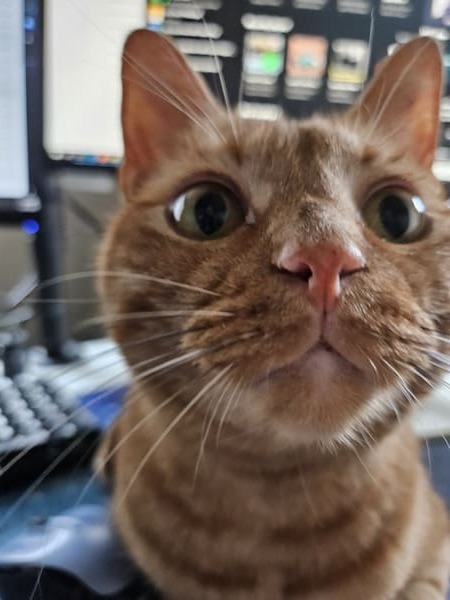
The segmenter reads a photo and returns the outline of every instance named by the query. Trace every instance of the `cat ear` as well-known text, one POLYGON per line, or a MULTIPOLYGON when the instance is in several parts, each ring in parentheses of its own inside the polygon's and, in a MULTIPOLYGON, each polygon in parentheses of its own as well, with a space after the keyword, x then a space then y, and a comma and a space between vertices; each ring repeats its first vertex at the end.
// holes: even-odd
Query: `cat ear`
POLYGON ((438 44, 430 38, 421 37, 409 42, 379 64, 375 71, 375 75, 355 107, 350 111, 351 117, 360 124, 367 119, 367 131, 381 132, 382 137, 386 137, 402 151, 413 157, 417 163, 426 168, 430 167, 433 161, 440 122, 440 102, 442 87, 442 60, 438 44))
POLYGON ((122 125, 124 141, 124 158, 120 171, 120 182, 125 193, 132 191, 143 175, 147 174, 157 167, 159 162, 170 153, 178 134, 192 125, 207 127, 208 120, 219 111, 218 105, 202 80, 191 69, 184 58, 167 38, 159 34, 146 30, 139 30, 132 33, 126 41, 122 58, 122 125))

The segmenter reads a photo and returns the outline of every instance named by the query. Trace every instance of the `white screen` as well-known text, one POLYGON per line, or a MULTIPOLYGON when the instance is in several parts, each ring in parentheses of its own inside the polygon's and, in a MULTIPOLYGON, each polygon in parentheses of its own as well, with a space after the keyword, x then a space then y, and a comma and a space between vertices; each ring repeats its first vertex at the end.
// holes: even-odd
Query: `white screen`
POLYGON ((16 199, 25 197, 29 190, 27 135, 25 51, 23 22, 24 18, 23 0, 0 0, 0 198, 16 199))
POLYGON ((44 145, 47 152, 56 157, 67 155, 99 155, 121 157, 123 150, 120 122, 121 85, 120 80, 121 51, 127 34, 134 29, 146 26, 146 0, 45 0, 44 44, 44 145))

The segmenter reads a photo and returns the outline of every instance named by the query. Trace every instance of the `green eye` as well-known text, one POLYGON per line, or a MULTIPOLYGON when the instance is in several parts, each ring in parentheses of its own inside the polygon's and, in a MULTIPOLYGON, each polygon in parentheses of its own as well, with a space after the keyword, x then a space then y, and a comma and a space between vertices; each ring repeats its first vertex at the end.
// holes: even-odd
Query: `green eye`
POLYGON ((191 188, 176 198, 169 207, 169 219, 177 232, 187 237, 200 240, 216 239, 228 235, 246 221, 246 209, 243 202, 238 199, 230 190, 218 184, 212 183, 205 183, 191 188))
POLYGON ((379 191, 370 198, 363 210, 363 216, 368 226, 380 237, 393 243, 404 244, 414 242, 423 234, 427 221, 425 204, 419 197, 411 194, 404 190, 392 188, 379 191))

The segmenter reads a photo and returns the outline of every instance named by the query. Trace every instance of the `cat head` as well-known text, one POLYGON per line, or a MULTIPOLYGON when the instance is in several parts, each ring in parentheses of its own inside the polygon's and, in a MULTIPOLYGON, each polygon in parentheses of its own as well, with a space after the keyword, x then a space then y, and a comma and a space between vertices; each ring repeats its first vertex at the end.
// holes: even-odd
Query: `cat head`
POLYGON ((380 422, 393 422, 433 385, 445 361, 445 337, 448 331, 450 300, 450 219, 442 187, 431 171, 438 131, 442 65, 437 43, 424 37, 412 41, 382 63, 356 105, 346 112, 299 121, 281 118, 273 123, 242 119, 219 104, 168 39, 146 30, 131 34, 123 53, 123 96, 122 119, 126 154, 119 176, 126 200, 110 229, 102 251, 102 294, 113 337, 119 342, 135 374, 135 385, 145 389, 178 390, 184 404, 191 402, 199 408, 213 397, 222 420, 239 431, 260 426, 274 438, 291 442, 351 443, 380 422))

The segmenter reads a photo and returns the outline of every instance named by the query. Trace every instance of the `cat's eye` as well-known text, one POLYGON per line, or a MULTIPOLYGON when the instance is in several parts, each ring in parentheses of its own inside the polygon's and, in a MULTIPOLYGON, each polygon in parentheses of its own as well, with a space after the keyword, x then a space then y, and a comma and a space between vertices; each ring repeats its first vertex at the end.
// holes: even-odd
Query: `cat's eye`
POLYGON ((380 237, 394 243, 404 244, 416 241, 424 232, 427 222, 425 205, 421 198, 402 189, 388 188, 379 191, 373 195, 366 204, 363 210, 363 216, 368 226, 380 237))
POLYGON ((220 184, 212 183, 206 183, 192 187, 177 197, 171 204, 168 210, 170 222, 178 233, 184 236, 200 240, 216 239, 228 235, 238 227, 245 222, 247 212, 244 203, 230 190, 220 184))

